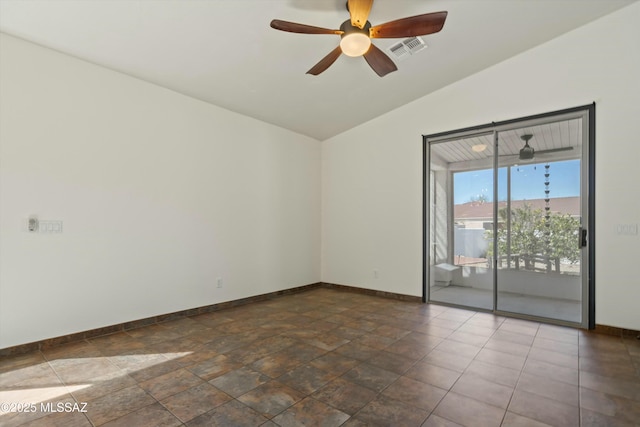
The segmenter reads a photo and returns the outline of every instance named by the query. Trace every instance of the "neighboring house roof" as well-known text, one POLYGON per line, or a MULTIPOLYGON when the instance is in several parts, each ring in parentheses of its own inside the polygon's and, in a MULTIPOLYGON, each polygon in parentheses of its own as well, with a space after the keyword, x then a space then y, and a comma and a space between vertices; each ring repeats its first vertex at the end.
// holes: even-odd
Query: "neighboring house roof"
MULTIPOLYGON (((493 218, 493 203, 489 202, 466 202, 468 203, 454 205, 454 218, 457 220, 479 220, 483 219, 490 220, 493 218)), ((580 197, 563 197, 561 198, 551 198, 549 202, 550 212, 569 214, 574 217, 580 216, 580 197)), ((533 209, 540 209, 544 211, 546 204, 545 199, 533 199, 529 200, 511 200, 511 208, 515 209, 528 204, 532 205, 533 209)), ((500 201, 498 207, 501 208, 506 207, 506 201, 500 201)))

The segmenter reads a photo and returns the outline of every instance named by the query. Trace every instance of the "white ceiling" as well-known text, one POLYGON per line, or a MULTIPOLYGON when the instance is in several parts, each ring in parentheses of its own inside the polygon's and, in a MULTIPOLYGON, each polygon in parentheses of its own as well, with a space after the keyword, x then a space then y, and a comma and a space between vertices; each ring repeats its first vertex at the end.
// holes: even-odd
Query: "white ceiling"
MULTIPOLYGON (((0 31, 28 40, 231 110, 322 140, 329 138, 474 73, 631 3, 635 0, 376 0, 369 19, 375 25, 407 16, 446 10, 449 14, 442 32, 423 37, 429 47, 403 61, 396 61, 399 70, 380 79, 362 59, 343 56, 320 76, 305 75, 306 71, 339 44, 339 36, 293 34, 270 29, 269 22, 275 18, 328 28, 336 28, 349 17, 343 0, 0 0, 0 31)), ((375 39, 374 43, 383 50, 400 40, 375 39)))

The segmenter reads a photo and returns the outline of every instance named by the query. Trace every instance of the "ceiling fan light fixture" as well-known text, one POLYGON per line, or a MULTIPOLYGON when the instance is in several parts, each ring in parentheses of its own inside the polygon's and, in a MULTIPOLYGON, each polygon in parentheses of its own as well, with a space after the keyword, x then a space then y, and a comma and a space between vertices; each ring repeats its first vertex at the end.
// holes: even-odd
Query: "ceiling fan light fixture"
POLYGON ((371 24, 367 21, 362 29, 352 25, 350 20, 343 22, 340 29, 343 33, 341 36, 340 47, 343 53, 348 56, 355 57, 364 55, 369 49, 371 45, 371 40, 369 35, 369 31, 371 24))
POLYGON ((369 37, 361 33, 351 33, 343 36, 340 42, 340 46, 344 54, 348 56, 355 57, 361 56, 365 54, 369 49, 371 45, 371 41, 369 37))

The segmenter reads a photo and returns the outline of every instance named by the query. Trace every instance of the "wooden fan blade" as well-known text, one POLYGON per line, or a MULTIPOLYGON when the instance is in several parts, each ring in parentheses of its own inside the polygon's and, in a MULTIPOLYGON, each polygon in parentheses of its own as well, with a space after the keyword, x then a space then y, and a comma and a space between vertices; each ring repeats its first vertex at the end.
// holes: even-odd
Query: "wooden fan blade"
POLYGON ((405 18, 389 22, 370 28, 370 38, 396 38, 420 36, 439 32, 443 28, 447 15, 447 11, 419 15, 405 18))
POLYGON ((381 77, 383 77, 389 73, 397 70, 395 63, 381 50, 371 43, 370 49, 363 55, 365 59, 373 70, 381 77))
POLYGON ((276 20, 272 20, 270 26, 275 29, 283 31, 295 33, 310 34, 333 34, 340 35, 344 32, 340 30, 335 30, 318 27, 274 19, 276 20))
POLYGON ((363 29, 368 19, 369 14, 374 0, 348 0, 347 6, 350 13, 351 24, 356 27, 363 29))
POLYGON ((306 74, 317 75, 323 72, 333 64, 342 53, 340 46, 338 46, 311 68, 306 74))

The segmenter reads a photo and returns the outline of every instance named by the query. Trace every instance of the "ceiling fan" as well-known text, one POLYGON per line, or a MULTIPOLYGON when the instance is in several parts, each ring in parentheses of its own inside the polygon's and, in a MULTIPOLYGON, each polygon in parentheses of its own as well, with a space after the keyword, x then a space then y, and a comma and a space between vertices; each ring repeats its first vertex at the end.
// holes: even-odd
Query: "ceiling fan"
POLYGON ((537 151, 529 145, 529 141, 533 138, 533 134, 524 134, 519 137, 525 142, 524 147, 520 150, 518 156, 519 160, 524 161, 529 161, 534 159, 537 154, 546 154, 558 152, 567 151, 573 150, 573 147, 561 147, 552 149, 542 150, 537 151))
POLYGON ((282 31, 305 34, 332 34, 341 36, 340 45, 332 51, 309 70, 307 74, 318 75, 332 65, 342 53, 354 57, 363 56, 372 69, 381 77, 389 73, 397 70, 395 63, 381 50, 370 42, 372 38, 393 38, 412 37, 431 34, 439 32, 444 25, 447 15, 447 11, 419 15, 396 20, 374 26, 367 20, 374 0, 348 0, 347 9, 350 15, 350 19, 343 22, 338 30, 329 29, 274 19, 270 22, 272 28, 282 31))

